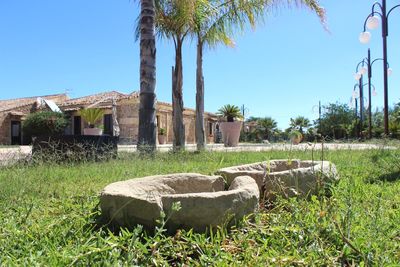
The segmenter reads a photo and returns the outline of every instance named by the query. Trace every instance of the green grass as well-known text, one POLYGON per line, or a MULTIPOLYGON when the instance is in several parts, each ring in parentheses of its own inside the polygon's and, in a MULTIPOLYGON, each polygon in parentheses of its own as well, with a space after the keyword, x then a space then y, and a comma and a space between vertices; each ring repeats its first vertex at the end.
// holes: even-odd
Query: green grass
POLYGON ((144 158, 134 154, 124 154, 119 159, 101 163, 66 164, 60 165, 46 163, 32 166, 20 165, 0 169, 0 266, 19 265, 31 266, 98 265, 126 266, 139 265, 175 265, 260 266, 328 266, 344 264, 383 266, 400 264, 400 152, 393 151, 324 151, 324 158, 336 164, 342 180, 333 188, 332 197, 314 197, 310 200, 296 199, 279 199, 273 209, 258 211, 254 221, 244 220, 240 225, 230 231, 222 228, 212 233, 200 234, 182 231, 173 236, 167 236, 162 232, 156 235, 143 232, 140 227, 130 231, 124 230, 115 234, 105 228, 97 228, 95 222, 99 214, 98 196, 102 188, 111 182, 149 175, 179 172, 197 172, 209 175, 222 167, 271 159, 286 158, 321 159, 321 152, 301 151, 273 151, 254 153, 210 153, 158 154, 153 158, 144 158))

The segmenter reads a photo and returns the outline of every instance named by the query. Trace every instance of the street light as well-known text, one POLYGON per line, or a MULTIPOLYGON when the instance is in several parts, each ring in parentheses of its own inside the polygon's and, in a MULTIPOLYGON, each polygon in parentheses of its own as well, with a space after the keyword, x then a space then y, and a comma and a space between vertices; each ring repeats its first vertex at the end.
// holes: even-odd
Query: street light
POLYGON ((355 83, 353 90, 352 96, 352 100, 356 101, 355 102, 355 117, 358 118, 358 111, 357 113, 358 108, 358 104, 357 99, 359 98, 359 94, 356 90, 356 88, 360 85, 356 84, 355 83))
MULTIPOLYGON (((370 92, 371 88, 370 90, 371 86, 373 90, 372 93, 369 93, 367 108, 368 110, 368 121, 369 123, 368 128, 369 134, 369 138, 372 138, 372 96, 376 96, 377 95, 375 86, 372 84, 368 83, 364 83, 362 86, 363 89, 363 87, 368 85, 369 89, 370 92)), ((352 98, 355 102, 355 115, 358 119, 358 113, 357 111, 358 107, 358 103, 357 99, 359 99, 359 103, 364 105, 365 98, 361 99, 360 95, 361 94, 355 90, 360 87, 359 83, 355 84, 353 89, 352 98)), ((361 109, 359 113, 362 113, 361 109)), ((361 122, 361 126, 358 127, 362 127, 362 123, 361 122)))
MULTIPOLYGON (((360 80, 360 84, 362 84, 362 76, 368 73, 368 86, 369 106, 368 110, 369 122, 369 138, 372 138, 372 112, 371 108, 372 104, 371 99, 371 93, 372 95, 371 89, 372 67, 375 62, 384 60, 383 58, 379 58, 372 60, 371 61, 371 56, 370 49, 368 49, 368 54, 367 58, 364 59, 357 65, 355 78, 359 78, 356 80, 360 80), (361 66, 360 70, 358 70, 360 66, 361 66)), ((393 71, 390 67, 388 62, 386 65, 387 75, 390 76, 393 72, 393 71)), ((361 86, 361 91, 363 86, 359 85, 361 86)), ((359 93, 362 95, 362 92, 359 93)), ((361 101, 360 104, 361 106, 361 101)), ((362 116, 361 119, 362 121, 362 116)))
POLYGON ((383 63, 384 85, 384 121, 385 135, 389 136, 389 125, 388 102, 388 79, 387 56, 387 47, 388 25, 388 19, 392 11, 400 6, 400 5, 396 5, 387 12, 386 0, 382 0, 382 3, 376 2, 372 5, 372 9, 371 12, 366 19, 364 23, 364 31, 360 34, 359 39, 361 43, 365 44, 369 42, 371 38, 371 34, 366 30, 367 28, 372 30, 378 28, 381 20, 382 28, 383 50, 383 63))
MULTIPOLYGON (((363 76, 366 72, 365 67, 366 62, 364 58, 363 60, 358 63, 356 69, 355 79, 359 81, 358 87, 359 87, 360 108, 360 118, 359 131, 361 134, 361 131, 363 123, 363 111, 364 109, 362 100, 364 99, 363 94, 363 85, 364 87, 363 80, 363 76)), ((356 89, 357 85, 357 83, 354 87, 354 91, 356 89)))
POLYGON ((316 111, 314 110, 318 109, 318 130, 320 134, 321 132, 321 120, 322 112, 323 108, 325 113, 325 109, 326 108, 321 105, 321 101, 319 101, 318 105, 314 105, 312 108, 312 113, 316 113, 316 111))

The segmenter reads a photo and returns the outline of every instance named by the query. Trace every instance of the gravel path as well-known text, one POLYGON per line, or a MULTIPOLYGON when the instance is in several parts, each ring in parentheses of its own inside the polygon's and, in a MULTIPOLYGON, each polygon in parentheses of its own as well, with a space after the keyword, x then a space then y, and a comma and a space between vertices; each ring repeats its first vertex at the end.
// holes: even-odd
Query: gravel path
MULTIPOLYGON (((327 143, 322 145, 321 143, 302 143, 298 145, 285 144, 281 143, 279 144, 241 144, 237 147, 226 147, 222 144, 215 144, 207 146, 207 150, 212 151, 232 152, 249 151, 259 152, 261 151, 282 150, 280 151, 299 150, 303 151, 312 150, 321 150, 323 146, 325 150, 357 150, 380 149, 384 148, 387 149, 397 149, 394 147, 385 146, 381 145, 360 143, 356 144, 334 143, 327 143)), ((119 145, 118 148, 119 151, 128 152, 136 152, 136 145, 119 145)), ((159 145, 158 150, 162 152, 166 152, 172 150, 172 145, 168 144, 169 145, 159 145)), ((196 145, 190 144, 186 146, 186 150, 191 151, 196 151, 196 145)))
MULTIPOLYGON (((257 152, 264 151, 279 150, 283 151, 296 150, 306 151, 313 150, 320 150, 323 148, 329 150, 357 150, 380 149, 384 148, 387 149, 397 149, 394 147, 372 144, 360 143, 355 144, 337 143, 327 143, 323 145, 319 143, 314 144, 310 143, 303 143, 298 145, 284 144, 241 144, 237 147, 224 147, 223 144, 215 144, 207 146, 207 150, 212 151, 230 152, 251 151, 257 152)), ((30 156, 31 152, 31 146, 18 146, 20 147, 0 148, 0 165, 4 165, 12 163, 20 159, 30 156)), ((118 151, 123 152, 136 152, 136 145, 118 145, 118 151)), ((172 145, 168 144, 168 145, 158 145, 158 151, 165 152, 172 150, 172 145)), ((191 151, 195 151, 197 146, 189 143, 186 147, 186 150, 191 151)))
POLYGON ((5 165, 16 162, 18 160, 28 157, 31 153, 31 147, 29 146, 18 146, 20 147, 0 148, 0 166, 5 165))

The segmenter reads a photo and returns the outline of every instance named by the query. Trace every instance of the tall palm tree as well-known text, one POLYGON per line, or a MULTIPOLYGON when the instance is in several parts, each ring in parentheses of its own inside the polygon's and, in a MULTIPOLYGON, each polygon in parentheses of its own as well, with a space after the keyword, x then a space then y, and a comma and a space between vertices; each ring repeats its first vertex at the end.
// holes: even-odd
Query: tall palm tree
POLYGON ((194 21, 192 31, 197 39, 196 98, 196 113, 195 134, 198 151, 205 148, 204 111, 204 88, 203 65, 203 55, 204 45, 215 46, 220 43, 229 46, 234 46, 234 42, 231 37, 234 33, 234 30, 238 30, 243 31, 247 22, 254 28, 262 19, 265 13, 266 9, 283 4, 294 4, 307 6, 317 14, 325 26, 325 14, 324 10, 319 4, 318 0, 294 0, 296 1, 272 0, 202 0, 200 1, 195 1, 194 21))
POLYGON ((180 150, 185 148, 185 130, 183 120, 183 112, 184 108, 183 101, 183 77, 182 50, 183 42, 188 35, 193 21, 195 0, 158 0, 156 3, 156 28, 160 36, 169 39, 173 39, 175 50, 175 65, 172 69, 172 96, 173 114, 174 150, 180 150))
POLYGON ((156 97, 155 91, 156 81, 156 56, 155 33, 154 29, 155 23, 155 4, 154 0, 141 0, 141 8, 139 28, 140 40, 140 96, 139 119, 138 149, 154 151, 156 147, 156 97))
POLYGON ((299 116, 294 119, 292 117, 290 120, 290 126, 295 129, 300 130, 298 131, 302 134, 304 133, 303 129, 306 128, 307 128, 311 126, 310 120, 302 116, 299 116))
MULTIPOLYGON (((203 150, 205 147, 204 112, 204 88, 203 65, 203 54, 204 46, 207 45, 213 47, 220 43, 221 43, 227 46, 234 46, 234 43, 230 36, 232 33, 233 17, 237 16, 236 22, 239 22, 239 17, 242 13, 242 7, 233 5, 234 1, 218 0, 207 0, 203 1, 196 1, 194 22, 192 26, 192 31, 197 38, 196 83, 196 112, 195 135, 198 150, 203 150)), ((253 0, 245 2, 245 6, 248 6, 255 1, 253 0)), ((259 11, 264 7, 259 5, 259 11)))

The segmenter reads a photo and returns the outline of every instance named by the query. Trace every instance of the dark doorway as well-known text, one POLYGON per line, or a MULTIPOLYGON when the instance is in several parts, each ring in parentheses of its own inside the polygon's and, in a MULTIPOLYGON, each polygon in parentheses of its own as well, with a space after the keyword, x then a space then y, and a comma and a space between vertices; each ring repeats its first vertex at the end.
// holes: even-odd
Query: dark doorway
POLYGON ((11 121, 11 145, 21 145, 22 138, 21 133, 21 122, 19 121, 11 121))
POLYGON ((74 135, 81 135, 81 117, 79 116, 74 116, 74 126, 73 124, 74 130, 74 135))
POLYGON ((104 131, 102 132, 106 135, 113 136, 113 123, 112 114, 105 114, 103 120, 104 131))

